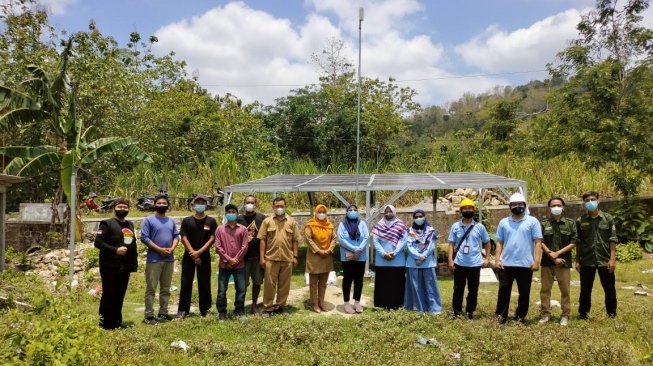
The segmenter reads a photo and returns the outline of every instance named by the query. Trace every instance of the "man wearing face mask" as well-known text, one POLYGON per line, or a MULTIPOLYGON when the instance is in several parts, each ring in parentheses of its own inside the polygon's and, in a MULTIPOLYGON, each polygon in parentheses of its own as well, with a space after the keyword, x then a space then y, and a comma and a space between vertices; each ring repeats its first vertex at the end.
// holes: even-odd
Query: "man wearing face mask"
POLYGON ((100 318, 100 326, 105 329, 115 329, 122 326, 122 308, 131 272, 136 272, 138 265, 134 226, 132 222, 125 220, 130 208, 130 202, 123 198, 117 198, 114 202, 114 218, 101 221, 95 239, 94 246, 100 250, 99 257, 99 265, 102 284, 102 292, 99 309, 100 318))
POLYGON ((225 207, 225 215, 226 223, 218 227, 215 233, 216 243, 216 251, 220 257, 219 264, 220 268, 218 276, 218 295, 216 303, 220 321, 226 320, 227 304, 227 300, 226 295, 229 279, 233 275, 236 293, 234 304, 235 306, 235 316, 240 318, 244 316, 244 307, 246 287, 245 282, 245 268, 244 259, 248 244, 248 235, 246 227, 236 222, 238 209, 234 204, 227 204, 225 207))
POLYGON ((542 249, 544 253, 541 263, 541 288, 540 292, 541 302, 541 318, 539 323, 543 324, 549 321, 551 313, 550 305, 551 293, 554 277, 557 281, 561 294, 561 307, 562 313, 559 324, 564 326, 568 324, 571 306, 570 297, 570 269, 572 264, 571 251, 578 241, 576 225, 573 219, 562 217, 565 204, 564 200, 558 196, 548 200, 548 206, 551 213, 551 217, 541 222, 543 237, 542 249))
POLYGON ((146 281, 144 322, 149 325, 157 325, 157 320, 154 316, 154 300, 157 287, 160 285, 158 321, 168 321, 174 319, 168 312, 168 305, 170 297, 170 289, 174 267, 174 251, 179 242, 179 234, 174 219, 165 216, 170 204, 167 195, 159 195, 154 199, 156 214, 146 217, 143 221, 141 229, 141 241, 148 247, 145 273, 146 281))
POLYGON ((249 287, 250 278, 252 283, 251 290, 252 298, 251 309, 251 313, 255 314, 257 310, 257 304, 261 286, 263 282, 264 271, 259 264, 260 256, 260 240, 257 236, 262 223, 266 216, 256 211, 256 198, 252 195, 248 195, 244 201, 244 207, 245 213, 238 216, 237 222, 247 228, 249 241, 247 253, 245 255, 245 270, 246 286, 249 287))
POLYGON ((192 290, 196 270, 197 276, 200 315, 206 316, 212 305, 211 286, 211 257, 209 249, 215 238, 214 234, 218 224, 215 219, 205 214, 208 200, 207 196, 197 195, 193 200, 195 214, 183 219, 180 230, 181 240, 185 250, 182 258, 180 295, 177 318, 183 318, 190 313, 192 290))
POLYGON ((526 198, 520 193, 515 193, 510 197, 509 204, 511 215, 501 220, 498 226, 496 236, 495 267, 499 269, 499 285, 496 314, 501 324, 507 321, 513 282, 517 282, 518 294, 518 305, 514 315, 517 321, 524 323, 530 303, 530 291, 533 272, 539 270, 541 255, 542 232, 540 223, 532 216, 526 214, 526 198))
POLYGON ((462 220, 452 224, 448 240, 449 244, 448 251, 448 265, 454 276, 454 287, 452 303, 454 317, 459 317, 462 313, 462 308, 465 286, 469 286, 466 306, 466 314, 469 319, 473 319, 473 314, 477 307, 477 302, 481 268, 488 266, 491 246, 489 234, 483 225, 473 220, 475 212, 475 202, 467 197, 460 202, 460 209, 462 220), (482 244, 485 248, 485 257, 482 253, 482 244))
POLYGON ((301 237, 297 222, 291 217, 286 214, 286 202, 284 198, 278 197, 273 200, 274 216, 266 218, 262 223, 258 235, 260 242, 259 264, 265 269, 263 298, 265 310, 262 314, 262 318, 268 318, 274 313, 288 315, 283 310, 289 294, 292 268, 298 266, 298 244, 301 237))
POLYGON ((617 300, 615 284, 615 276, 617 235, 613 219, 609 214, 599 210, 599 193, 591 191, 583 194, 582 198, 587 212, 580 216, 576 221, 578 236, 578 243, 575 266, 580 275, 581 286, 578 311, 581 319, 588 319, 591 306, 591 294, 596 273, 598 272, 601 284, 604 290, 606 311, 609 317, 614 318, 617 314, 617 300))

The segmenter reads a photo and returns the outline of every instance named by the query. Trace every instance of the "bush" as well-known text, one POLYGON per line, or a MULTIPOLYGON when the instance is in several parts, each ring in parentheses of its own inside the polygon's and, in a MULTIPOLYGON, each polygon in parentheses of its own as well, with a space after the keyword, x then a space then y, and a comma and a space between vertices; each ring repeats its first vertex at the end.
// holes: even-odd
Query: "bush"
POLYGON ((87 270, 93 268, 99 267, 99 255, 100 251, 95 249, 89 249, 84 252, 85 258, 85 269, 87 270))
POLYGON ((625 244, 618 244, 616 247, 616 260, 619 262, 626 263, 634 260, 638 260, 643 258, 643 253, 641 245, 637 242, 629 242, 625 244))

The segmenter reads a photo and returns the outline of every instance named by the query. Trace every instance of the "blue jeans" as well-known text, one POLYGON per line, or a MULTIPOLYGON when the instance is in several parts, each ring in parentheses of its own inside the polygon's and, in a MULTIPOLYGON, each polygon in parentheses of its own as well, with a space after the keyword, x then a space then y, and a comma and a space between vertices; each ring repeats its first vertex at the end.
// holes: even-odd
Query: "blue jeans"
POLYGON ((235 304, 235 314, 244 314, 244 306, 246 291, 246 283, 245 268, 231 270, 226 268, 219 268, 218 283, 218 293, 216 303, 217 309, 219 313, 226 313, 227 309, 227 302, 226 293, 230 276, 233 275, 236 292, 235 304))

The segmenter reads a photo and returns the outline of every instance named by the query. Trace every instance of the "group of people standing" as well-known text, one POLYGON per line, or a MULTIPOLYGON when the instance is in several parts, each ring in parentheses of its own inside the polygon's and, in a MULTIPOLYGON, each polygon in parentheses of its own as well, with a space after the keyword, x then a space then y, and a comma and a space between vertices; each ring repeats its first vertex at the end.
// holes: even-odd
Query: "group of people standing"
MULTIPOLYGON (((252 195, 245 197, 243 215, 233 203, 225 205, 225 223, 218 226, 216 220, 205 214, 208 198, 199 195, 193 200, 195 215, 183 218, 179 232, 174 220, 165 215, 170 205, 167 195, 155 197, 156 214, 143 219, 140 238, 147 247, 144 323, 151 325, 188 316, 190 309, 193 283, 197 274, 200 316, 207 316, 212 306, 211 283, 211 247, 219 256, 217 308, 220 321, 227 319, 227 286, 232 277, 235 285, 234 315, 245 317, 245 295, 251 284, 252 302, 250 312, 257 313, 258 298, 263 284, 263 318, 287 313, 284 309, 288 298, 293 268, 298 266, 299 241, 303 239, 307 245, 305 272, 309 274, 310 305, 316 313, 331 311, 325 301, 328 276, 333 269, 333 251, 339 243, 343 274, 343 310, 348 314, 363 313, 361 299, 370 234, 355 205, 347 206, 345 218, 336 226, 329 220, 327 206, 318 205, 313 216, 300 230, 297 222, 286 213, 286 199, 277 196, 272 203, 273 215, 268 217, 256 211, 256 198, 252 195), (180 241, 185 248, 181 263, 181 287, 176 317, 171 315, 168 308, 174 263, 174 252, 180 241), (159 308, 155 318, 154 303, 157 286, 159 290, 159 308), (350 303, 352 283, 354 304, 350 303)), ((511 215, 499 223, 496 236, 495 266, 498 270, 499 280, 496 314, 501 322, 507 321, 513 282, 517 282, 519 295, 515 318, 524 323, 528 310, 533 272, 542 268, 541 323, 550 320, 550 294, 554 277, 559 284, 562 296, 562 316, 559 323, 566 325, 569 319, 571 251, 576 246, 575 265, 581 276, 579 311, 581 320, 587 318, 590 310, 592 286, 597 271, 605 291, 608 316, 616 316, 615 265, 616 235, 611 216, 598 210, 598 192, 589 192, 583 195, 587 212, 576 220, 561 217, 565 203, 559 196, 548 201, 551 217, 540 222, 528 214, 526 200, 520 193, 510 196, 511 215)), ((440 314, 443 308, 436 274, 438 233, 427 220, 423 209, 412 212, 413 222, 408 226, 399 219, 393 206, 387 205, 371 232, 375 253, 375 275, 374 306, 386 309, 399 309, 440 314)), ((115 201, 113 218, 101 221, 94 244, 100 251, 100 271, 103 289, 99 310, 101 327, 108 329, 122 327, 122 306, 130 275, 138 266, 134 225, 126 219, 131 202, 121 198, 115 201)), ((462 317, 465 286, 468 292, 464 314, 472 320, 476 310, 481 267, 488 267, 490 258, 490 237, 484 226, 473 219, 477 208, 471 199, 463 199, 460 204, 461 220, 452 225, 448 239, 448 265, 454 276, 452 307, 454 317, 462 317)))

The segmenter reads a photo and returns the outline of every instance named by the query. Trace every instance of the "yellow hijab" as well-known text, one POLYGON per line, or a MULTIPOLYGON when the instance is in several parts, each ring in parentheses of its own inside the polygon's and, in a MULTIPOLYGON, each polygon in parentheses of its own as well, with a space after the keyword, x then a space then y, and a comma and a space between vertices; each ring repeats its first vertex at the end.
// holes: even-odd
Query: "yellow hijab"
POLYGON ((311 228, 312 235, 312 239, 323 249, 328 249, 330 245, 332 238, 332 232, 334 227, 332 223, 326 217, 324 220, 320 220, 317 218, 317 214, 320 209, 323 209, 328 212, 327 207, 321 204, 316 206, 314 216, 305 224, 304 231, 307 227, 311 228))

